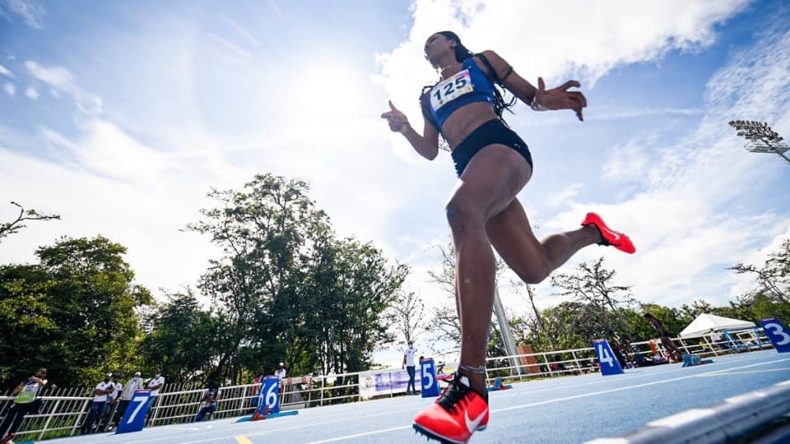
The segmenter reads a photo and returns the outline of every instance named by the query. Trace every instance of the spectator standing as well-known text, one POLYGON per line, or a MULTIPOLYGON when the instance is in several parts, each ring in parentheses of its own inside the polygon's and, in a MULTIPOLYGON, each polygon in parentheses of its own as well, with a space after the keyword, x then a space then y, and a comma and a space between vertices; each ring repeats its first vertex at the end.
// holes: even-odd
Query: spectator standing
POLYGON ((285 398, 285 381, 287 373, 283 362, 280 362, 278 369, 274 373, 275 376, 279 378, 280 394, 280 403, 282 404, 285 398))
POLYGON ((114 386, 110 380, 112 375, 111 373, 107 373, 104 380, 98 384, 96 386, 93 392, 94 396, 88 416, 83 424, 81 430, 83 434, 87 434, 92 433, 94 424, 104 415, 108 397, 114 390, 114 386))
POLYGON ((286 378, 287 373, 283 362, 280 362, 279 365, 278 369, 274 372, 274 375, 278 377, 281 381, 286 378))
POLYGON ((163 388, 165 384, 165 379, 161 371, 157 371, 154 378, 148 382, 147 390, 151 390, 150 395, 150 404, 147 416, 153 412, 158 399, 158 395, 163 388))
POLYGON ((408 342, 406 351, 404 353, 402 368, 406 368, 409 378, 406 393, 408 395, 412 394, 416 394, 415 382, 415 378, 416 372, 414 359, 415 351, 413 345, 413 341, 409 340, 408 342))
POLYGON ((134 373, 134 376, 128 381, 126 383, 121 391, 118 403, 113 420, 114 427, 117 428, 132 398, 137 390, 143 390, 144 384, 140 371, 134 373))
POLYGON ((160 392, 165 384, 165 379, 163 375, 162 377, 161 371, 158 371, 153 379, 149 381, 147 388, 149 390, 151 390, 150 397, 152 398, 151 403, 151 407, 153 407, 160 392))
POLYGON ((39 368, 34 375, 23 381, 13 390, 12 395, 16 396, 12 406, 8 410, 3 421, 0 425, 0 436, 3 437, 0 443, 7 443, 11 441, 20 427, 25 415, 33 412, 38 406, 37 398, 39 390, 46 386, 47 382, 46 378, 47 372, 46 368, 39 368))
POLYGON ((111 427, 112 419, 118 407, 119 396, 123 388, 123 386, 120 381, 120 373, 113 373, 112 378, 113 391, 108 396, 108 405, 106 409, 106 419, 101 430, 107 431, 111 427))

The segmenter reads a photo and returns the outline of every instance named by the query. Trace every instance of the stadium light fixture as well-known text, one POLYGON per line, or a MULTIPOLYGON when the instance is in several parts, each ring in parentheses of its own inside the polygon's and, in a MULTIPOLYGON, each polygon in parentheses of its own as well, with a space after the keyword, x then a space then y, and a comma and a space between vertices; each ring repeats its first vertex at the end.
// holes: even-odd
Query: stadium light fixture
POLYGON ((777 154, 790 164, 790 159, 785 154, 790 148, 787 144, 783 142, 784 139, 765 122, 738 120, 732 120, 728 124, 737 130, 737 136, 745 138, 749 142, 744 146, 749 152, 766 153, 773 153, 777 154))

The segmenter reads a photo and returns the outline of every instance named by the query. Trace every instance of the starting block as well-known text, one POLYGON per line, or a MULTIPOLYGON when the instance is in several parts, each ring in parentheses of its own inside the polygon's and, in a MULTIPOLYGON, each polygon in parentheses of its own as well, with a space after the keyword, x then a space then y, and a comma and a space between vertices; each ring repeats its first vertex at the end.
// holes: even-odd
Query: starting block
POLYGON ((682 367, 694 366, 699 365, 710 364, 714 361, 710 359, 702 360, 700 356, 687 354, 683 354, 683 363, 682 367))
POLYGON ((507 384, 503 384, 502 381, 501 377, 495 377, 495 382, 493 387, 489 387, 488 386, 487 391, 494 391, 512 389, 512 385, 507 384))
POLYGON ((278 417, 298 415, 298 410, 292 410, 290 411, 283 411, 275 413, 268 413, 264 412, 263 414, 256 412, 254 415, 240 418, 235 422, 246 422, 270 419, 278 417))
POLYGON ((293 410, 289 411, 274 412, 270 413, 264 412, 263 414, 256 412, 253 416, 251 420, 254 421, 268 419, 285 416, 290 416, 299 414, 297 410, 293 410))

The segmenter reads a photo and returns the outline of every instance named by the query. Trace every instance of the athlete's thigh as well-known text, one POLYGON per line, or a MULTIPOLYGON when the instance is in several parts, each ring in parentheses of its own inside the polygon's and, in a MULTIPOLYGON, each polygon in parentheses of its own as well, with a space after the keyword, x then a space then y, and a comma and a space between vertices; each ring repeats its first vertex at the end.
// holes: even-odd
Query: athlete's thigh
POLYGON ((493 144, 487 146, 474 155, 467 165, 458 182, 452 194, 449 205, 458 207, 475 212, 486 221, 506 208, 528 181, 531 175, 531 167, 522 156, 510 147, 499 144, 493 144))

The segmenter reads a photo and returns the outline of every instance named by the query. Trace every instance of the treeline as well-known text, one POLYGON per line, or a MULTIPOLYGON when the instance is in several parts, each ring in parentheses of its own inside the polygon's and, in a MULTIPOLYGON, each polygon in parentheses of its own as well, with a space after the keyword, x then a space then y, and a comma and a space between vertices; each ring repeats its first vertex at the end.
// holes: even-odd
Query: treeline
MULTIPOLYGON (((60 386, 92 386, 108 371, 129 375, 138 370, 149 376, 161 370, 170 382, 221 380, 225 384, 247 383, 260 372, 270 373, 281 360, 287 363, 290 375, 343 373, 365 370, 375 365, 372 353, 402 338, 414 340, 426 333, 434 344, 449 344, 449 349, 433 350, 438 353, 452 352, 461 342, 455 307, 453 246, 440 247, 440 267, 428 274, 447 296, 429 312, 418 295, 401 289, 409 267, 390 261, 372 244, 336 236, 327 215, 308 197, 308 183, 267 174, 256 176, 240 190, 212 190, 208 195, 215 205, 202 211, 199 220, 183 229, 207 235, 220 251, 200 278, 196 288, 165 292, 163 300, 157 302, 149 290, 135 283, 133 271, 124 258, 127 248, 103 237, 58 240, 54 245, 38 247, 36 264, 0 264, 0 387, 9 388, 41 367, 48 367, 50 382, 60 386)), ((513 282, 512 287, 523 294, 526 310, 509 307, 508 318, 516 342, 530 344, 539 352, 587 347, 611 329, 635 342, 655 338, 655 332, 642 314, 650 312, 675 336, 701 312, 752 321, 772 315, 790 322, 790 238, 761 265, 735 264, 730 270, 755 276, 758 287, 719 308, 699 300, 676 309, 637 301, 628 285, 618 282, 615 270, 606 269, 603 258, 552 275, 553 295, 539 295, 525 283, 513 282), (537 310, 534 299, 563 297, 552 308, 537 310)), ((24 227, 23 222, 59 218, 20 208, 20 216, 11 223, 0 224, 0 240, 24 227)), ((497 323, 492 322, 488 356, 505 356, 497 323)), ((496 266, 500 285, 507 271, 500 260, 496 266)))
MULTIPOLYGON (((507 307, 508 324, 517 344, 531 344, 535 352, 547 352, 591 347, 594 339, 605 338, 609 330, 615 331, 622 337, 638 342, 656 338, 656 333, 651 324, 645 320, 644 313, 650 313, 662 322, 667 332, 674 337, 700 314, 705 313, 755 322, 762 318, 776 316, 790 323, 790 239, 785 239, 761 266, 739 263, 729 268, 733 273, 753 275, 758 285, 750 291, 731 300, 727 306, 717 307, 703 300, 699 300, 673 308, 653 303, 640 302, 633 296, 631 286, 618 282, 616 271, 606 267, 603 258, 580 264, 567 272, 565 267, 551 276, 553 295, 538 295, 533 287, 516 280, 509 281, 512 291, 523 296, 527 307, 507 307), (543 310, 536 308, 536 298, 548 298, 558 300, 553 307, 543 310)), ((440 346, 433 351, 443 355, 458 352, 461 334, 457 321, 455 305, 455 262, 452 242, 438 247, 441 267, 429 273, 432 281, 440 287, 445 296, 439 305, 432 310, 418 332, 433 335, 440 346)), ((493 317, 487 353, 489 357, 507 356, 498 322, 493 317)), ((499 259, 496 264, 498 287, 503 288, 503 282, 509 273, 505 264, 499 259)))
POLYGON ((48 367, 50 382, 61 386, 92 385, 107 371, 129 373, 139 370, 149 375, 160 369, 171 382, 221 380, 227 383, 248 382, 261 371, 271 372, 281 360, 288 363, 290 375, 367 370, 372 363, 373 350, 393 341, 391 305, 399 299, 400 288, 409 271, 405 265, 391 263, 376 247, 352 238, 340 239, 334 234, 328 216, 309 199, 307 183, 266 174, 257 176, 240 190, 212 191, 208 195, 217 205, 201 211, 202 219, 184 229, 207 234, 222 253, 199 279, 197 289, 209 303, 204 307, 191 289, 166 294, 166 300, 157 304, 150 291, 134 283, 134 273, 124 259, 126 248, 103 237, 59 240, 55 245, 37 248, 35 264, 8 264, 0 266, 0 387, 10 387, 39 367, 48 367))
POLYGON ((552 286, 560 291, 555 296, 564 296, 566 300, 548 309, 529 315, 511 317, 511 326, 517 339, 522 342, 532 344, 535 350, 544 352, 558 350, 590 347, 593 339, 605 338, 609 329, 634 342, 645 341, 656 338, 656 332, 644 318, 644 313, 650 313, 661 321, 670 335, 675 337, 700 314, 705 313, 753 322, 758 325, 758 320, 765 317, 776 316, 790 323, 790 239, 785 239, 777 251, 773 252, 762 266, 738 264, 729 269, 734 272, 752 274, 759 284, 752 290, 729 301, 728 306, 714 306, 702 299, 673 308, 653 303, 638 302, 631 293, 631 287, 616 283, 616 272, 605 268, 603 257, 592 263, 580 263, 572 272, 555 274, 552 278, 552 286))

